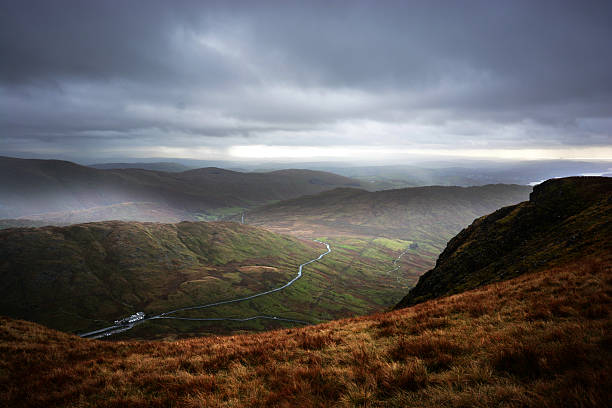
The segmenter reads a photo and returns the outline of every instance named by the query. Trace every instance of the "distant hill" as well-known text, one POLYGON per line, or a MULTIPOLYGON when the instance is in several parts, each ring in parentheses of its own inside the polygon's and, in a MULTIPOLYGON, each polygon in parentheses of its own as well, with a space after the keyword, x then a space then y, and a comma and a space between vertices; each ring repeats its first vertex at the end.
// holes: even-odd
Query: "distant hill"
POLYGON ((536 182, 558 177, 589 175, 612 175, 612 161, 541 160, 529 160, 514 162, 473 161, 441 162, 426 162, 416 165, 394 165, 349 167, 323 166, 319 169, 361 180, 367 184, 376 185, 378 190, 386 189, 435 185, 454 186, 474 186, 499 183, 506 184, 532 185, 536 182))
POLYGON ((153 203, 141 202, 139 203, 129 202, 113 204, 103 206, 99 206, 78 210, 51 212, 30 215, 26 218, 12 219, 0 219, 0 229, 15 227, 36 227, 48 225, 60 226, 80 223, 104 221, 108 220, 154 222, 173 223, 183 221, 192 221, 197 218, 192 214, 165 206, 153 203))
POLYGON ((177 163, 171 162, 148 162, 146 163, 105 163, 91 164, 87 167, 92 167, 98 169, 140 169, 156 171, 169 172, 181 172, 189 170, 194 168, 177 163))
MULTIPOLYGON (((170 209, 177 214, 188 213, 195 217, 214 219, 229 209, 238 212, 243 208, 320 192, 342 186, 360 187, 360 182, 349 178, 325 172, 305 170, 290 170, 265 173, 243 173, 215 168, 205 168, 176 173, 136 169, 100 170, 65 161, 53 160, 31 160, 0 157, 0 218, 29 218, 44 219, 46 213, 63 213, 104 207, 127 203, 147 203, 170 209)), ((163 221, 167 218, 155 218, 151 212, 149 221, 163 221)), ((50 214, 50 218, 58 218, 57 214, 50 214)))
MULTIPOLYGON (((50 224, 45 221, 36 220, 32 219, 27 219, 0 219, 0 229, 14 228, 27 227, 40 227, 45 226, 50 224)), ((61 222, 56 225, 63 225, 61 222)))
POLYGON ((475 218, 493 211, 503 206, 522 201, 527 198, 531 188, 526 186, 510 185, 490 185, 478 187, 450 187, 434 186, 370 192, 352 188, 341 188, 313 195, 272 204, 249 211, 246 216, 247 223, 264 226, 278 232, 293 232, 299 235, 315 234, 321 236, 353 235, 372 236, 417 240, 424 235, 429 238, 436 237, 444 243, 475 218))
POLYGON ((572 177, 560 179, 552 179, 534 187, 529 200, 520 204, 503 208, 490 215, 478 219, 452 239, 438 259, 435 267, 420 278, 417 285, 396 307, 405 307, 431 299, 472 289, 488 283, 509 279, 524 273, 534 271, 586 257, 592 258, 603 257, 609 261, 612 255, 612 178, 602 177, 572 177))
MULTIPOLYGON (((528 198, 531 187, 514 185, 490 185, 478 187, 444 187, 436 186, 371 192, 353 188, 341 188, 317 194, 279 202, 247 211, 244 215, 244 221, 249 224, 263 227, 271 231, 306 238, 322 238, 349 259, 342 275, 355 271, 358 264, 375 260, 374 265, 389 265, 374 276, 381 282, 390 276, 393 290, 386 291, 385 298, 394 305, 401 299, 394 301, 397 291, 401 292, 400 298, 415 284, 418 277, 434 266, 437 257, 451 238, 476 218, 489 213, 501 207, 520 202, 528 198)), ((240 222, 243 217, 235 216, 229 218, 240 222)), ((377 271, 376 267, 369 266, 370 270, 377 271)))

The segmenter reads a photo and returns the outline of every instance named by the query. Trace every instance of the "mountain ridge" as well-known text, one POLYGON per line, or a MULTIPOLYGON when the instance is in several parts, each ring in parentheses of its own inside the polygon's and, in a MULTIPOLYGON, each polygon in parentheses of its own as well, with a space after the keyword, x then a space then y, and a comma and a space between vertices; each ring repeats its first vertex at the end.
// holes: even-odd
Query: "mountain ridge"
MULTIPOLYGON (((291 233, 292 228, 298 230, 302 223, 314 230, 320 230, 319 236, 334 234, 348 234, 384 236, 389 238, 412 239, 424 231, 438 235, 443 239, 449 239, 457 232, 475 218, 488 213, 502 206, 522 201, 528 197, 531 187, 515 185, 492 184, 483 186, 465 187, 429 186, 377 191, 373 192, 349 187, 338 188, 313 195, 309 195, 263 206, 247 212, 246 217, 247 222, 256 225, 264 226, 274 231, 291 233), (441 223, 448 224, 449 228, 440 228, 441 223)), ((446 241, 437 243, 444 245, 446 241)))
POLYGON ((581 252, 582 247, 590 248, 594 255, 608 257, 612 252, 612 247, 606 238, 612 236, 612 177, 570 177, 550 180, 534 187, 530 200, 516 205, 502 208, 487 216, 479 218, 448 242, 446 248, 439 257, 434 268, 419 278, 419 282, 396 307, 405 307, 430 299, 471 289, 481 285, 510 278, 564 261, 581 252))
POLYGON ((186 171, 193 168, 182 164, 174 162, 139 162, 135 163, 119 162, 111 162, 109 163, 98 163, 86 165, 89 167, 105 170, 112 169, 124 169, 133 168, 156 171, 171 172, 177 172, 175 173, 186 171))
MULTIPOLYGON (((289 172, 246 173, 214 168, 197 169, 174 173, 135 168, 119 169, 97 169, 66 161, 56 160, 21 159, 0 156, 0 218, 26 218, 31 215, 65 211, 79 210, 125 203, 152 203, 181 212, 189 212, 193 220, 200 216, 209 219, 218 218, 220 212, 230 210, 235 212, 270 202, 319 192, 341 185, 360 186, 360 182, 346 177, 324 172, 305 170, 297 170, 289 172)), ((143 216, 149 215, 155 221, 154 215, 143 209, 143 216)))

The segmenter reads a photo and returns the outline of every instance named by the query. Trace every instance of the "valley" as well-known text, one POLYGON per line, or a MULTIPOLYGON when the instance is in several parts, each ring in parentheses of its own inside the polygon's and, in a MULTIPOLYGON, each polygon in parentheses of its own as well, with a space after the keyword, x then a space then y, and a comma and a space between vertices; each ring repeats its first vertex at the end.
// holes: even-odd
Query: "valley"
POLYGON ((3 2, 0 11, 0 408, 607 408, 612 406, 612 41, 612 1, 274 1, 29 0, 3 2))
MULTIPOLYGON (((311 210, 318 199, 306 196, 305 223, 287 222, 298 201, 262 207, 262 214, 285 210, 284 226, 291 234, 278 234, 257 215, 261 226, 229 222, 185 222, 170 224, 110 221, 61 227, 11 228, 0 231, 0 274, 3 284, 0 306, 7 317, 0 318, 0 348, 4 357, 0 364, 0 400, 11 406, 122 406, 129 405, 164 406, 179 401, 181 406, 224 406, 228 400, 239 406, 301 405, 318 406, 471 406, 578 405, 587 399, 594 408, 609 399, 609 377, 612 361, 609 335, 612 273, 610 206, 612 183, 605 177, 575 177, 548 181, 535 187, 528 201, 505 207, 479 218, 451 239, 431 270, 419 278, 425 254, 435 259, 437 249, 423 238, 408 241, 403 234, 411 224, 394 225, 385 215, 369 218, 370 225, 380 226, 380 236, 363 234, 364 223, 353 225, 363 208, 363 197, 347 201, 341 222, 311 210), (132 315, 132 320, 109 325, 112 341, 85 339, 22 320, 38 321, 74 333, 87 326, 95 331, 119 317, 132 315), (305 238, 316 224, 327 228, 317 242, 305 238), (53 393, 41 392, 45 384, 55 384, 53 393), (385 220, 390 232, 382 234, 385 220)), ((457 207, 423 205, 434 218, 440 208, 461 218, 457 207)), ((409 217, 419 217, 414 205, 409 217)))
MULTIPOLYGON (((127 318, 114 321, 115 325, 78 335, 83 338, 91 338, 95 339, 117 334, 130 330, 136 325, 143 323, 150 320, 161 319, 190 321, 197 322, 216 322, 233 321, 244 322, 263 319, 293 323, 308 324, 308 322, 276 316, 264 315, 259 315, 241 318, 237 317, 210 317, 206 318, 198 317, 178 317, 176 314, 181 312, 207 309, 219 306, 238 303, 264 296, 283 290, 290 286, 302 276, 304 266, 320 260, 332 251, 328 244, 318 241, 316 241, 326 246, 327 251, 319 255, 318 257, 299 265, 297 275, 284 285, 277 288, 255 293, 244 297, 214 302, 201 305, 187 306, 165 312, 152 316, 147 316, 142 312, 138 312, 127 318)), ((252 270, 258 267, 242 267, 241 270, 252 270)), ((264 269, 276 269, 268 267, 260 267, 264 269)))
POLYGON ((499 185, 465 189, 436 187, 369 193, 363 190, 343 189, 270 205, 244 213, 244 224, 232 222, 185 222, 170 224, 110 221, 31 229, 6 229, 0 232, 0 255, 5 261, 0 267, 2 280, 0 308, 9 316, 36 321, 64 331, 84 333, 111 326, 115 319, 142 311, 150 318, 171 310, 183 308, 178 319, 148 319, 125 330, 113 329, 113 338, 179 338, 205 334, 263 330, 295 324, 312 324, 385 310, 395 305, 416 282, 419 276, 432 267, 447 238, 456 233, 472 219, 504 204, 512 204, 527 196, 529 187, 499 185), (334 250, 322 260, 312 265, 299 281, 281 292, 262 297, 251 295, 275 289, 290 280, 301 263, 315 258, 317 245, 313 240, 325 241, 334 250), (221 301, 246 297, 243 302, 216 304, 221 301), (193 309, 189 307, 211 303, 216 307, 193 309), (275 316, 283 319, 251 318, 253 316, 275 316))
POLYGON ((0 318, 0 348, 4 357, 0 362, 0 400, 9 406, 165 406, 177 403, 186 407, 238 405, 247 406, 307 405, 312 406, 351 405, 440 407, 465 406, 581 406, 586 399, 591 407, 605 406, 609 398, 612 351, 608 329, 612 273, 609 263, 579 258, 576 262, 524 275, 510 280, 391 312, 335 321, 313 326, 270 331, 258 334, 200 338, 176 341, 107 342, 86 340, 24 321, 0 318))
MULTIPOLYGON (((166 224, 109 221, 61 227, 10 229, 0 231, 0 274, 2 278, 0 308, 5 315, 36 321, 64 331, 82 333, 110 326, 114 320, 141 311, 152 317, 174 309, 244 297, 280 287, 293 278, 300 264, 320 255, 321 244, 272 233, 257 227, 226 222, 211 223, 189 222, 166 224)), ((238 304, 224 304, 205 310, 184 310, 177 317, 214 319, 227 318, 243 319, 256 315, 267 315, 314 323, 390 308, 417 279, 416 274, 400 283, 394 274, 385 274, 392 269, 398 248, 408 247, 410 242, 374 240, 368 244, 358 241, 336 247, 330 244, 333 251, 317 263, 308 265, 302 278, 281 292, 262 297, 254 297, 238 304)), ((181 321, 156 319, 137 326, 128 332, 120 334, 120 338, 169 338, 284 327, 280 320, 181 321)), ((409 257, 401 260, 409 265, 409 257)))
MULTIPOLYGON (((339 255, 343 273, 352 273, 369 286, 387 290, 388 301, 394 304, 398 301, 397 294, 414 286, 421 275, 434 266, 437 256, 441 253, 449 239, 476 218, 491 212, 500 207, 521 202, 528 198, 531 187, 511 185, 491 185, 467 188, 438 186, 373 192, 344 188, 267 205, 245 212, 244 221, 250 225, 262 227, 273 232, 308 239, 321 239, 339 251, 331 256, 330 261, 339 255)), ((348 280, 334 282, 337 291, 347 291, 355 284, 348 280)), ((240 220, 235 217, 229 219, 240 220)))

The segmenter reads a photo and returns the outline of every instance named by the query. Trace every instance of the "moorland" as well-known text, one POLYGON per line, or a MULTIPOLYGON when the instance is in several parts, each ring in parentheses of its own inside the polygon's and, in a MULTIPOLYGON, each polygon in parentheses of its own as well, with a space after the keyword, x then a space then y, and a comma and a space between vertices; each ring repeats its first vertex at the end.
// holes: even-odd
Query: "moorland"
MULTIPOLYGON (((610 180, 577 178, 550 182, 532 193, 530 204, 542 215, 564 214, 556 221, 548 223, 548 232, 571 227, 577 237, 558 235, 555 247, 544 241, 540 248, 553 250, 563 243, 571 246, 571 256, 557 258, 546 250, 533 251, 530 246, 518 245, 504 266, 519 273, 503 274, 498 282, 474 281, 469 288, 460 288, 456 294, 432 293, 430 300, 415 299, 409 307, 398 306, 398 310, 334 321, 312 326, 229 336, 213 336, 175 341, 116 341, 85 340, 26 321, 4 318, 0 319, 1 399, 10 406, 317 406, 418 406, 597 407, 606 406, 611 396, 612 340, 609 333, 612 280, 609 208, 612 192, 610 180), (597 215, 589 223, 584 211, 597 215)), ((497 235, 546 237, 541 225, 522 222, 519 216, 509 219, 495 214, 478 220, 455 239, 455 243, 471 237, 465 248, 483 246, 487 251, 504 250, 506 243, 495 239, 497 235)), ((460 256, 461 249, 449 244, 447 255, 439 258, 433 277, 450 267, 474 262, 474 255, 460 256)), ((497 257, 481 257, 478 271, 497 269, 497 257)), ((526 203, 503 213, 531 211, 526 203)))

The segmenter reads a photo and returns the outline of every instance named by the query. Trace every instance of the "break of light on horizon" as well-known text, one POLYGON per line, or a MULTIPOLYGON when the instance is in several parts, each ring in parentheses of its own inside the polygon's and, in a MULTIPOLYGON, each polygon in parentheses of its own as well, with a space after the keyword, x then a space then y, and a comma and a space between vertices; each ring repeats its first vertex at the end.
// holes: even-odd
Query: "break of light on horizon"
MULTIPOLYGON (((612 161, 612 147, 544 148, 522 149, 455 149, 441 148, 437 149, 411 148, 399 146, 329 146, 325 147, 307 146, 243 145, 236 145, 225 148, 215 148, 207 146, 178 147, 170 146, 161 146, 125 149, 121 151, 134 158, 147 158, 170 157, 180 159, 207 160, 294 162, 319 162, 404 163, 414 161, 444 159, 486 160, 525 161, 534 160, 579 160, 612 161)), ((109 149, 101 152, 110 157, 117 157, 120 152, 114 149, 109 149)))
POLYGON ((356 160, 403 161, 428 157, 507 159, 612 159, 612 54, 610 50, 612 7, 611 2, 539 2, 525 1, 449 2, 443 5, 424 2, 367 1, 335 2, 262 1, 254 3, 133 1, 88 2, 82 8, 69 1, 8 2, 0 15, 0 147, 0 156, 82 159, 157 157, 232 160, 356 160))
POLYGON ((397 147, 372 147, 368 146, 348 147, 320 147, 298 146, 273 146, 249 145, 247 146, 234 146, 229 149, 229 155, 236 158, 247 159, 306 159, 311 158, 373 160, 388 158, 431 157, 447 157, 471 159, 536 160, 551 160, 555 159, 570 160, 612 160, 612 147, 593 147, 550 149, 543 148, 539 149, 420 149, 397 147))

